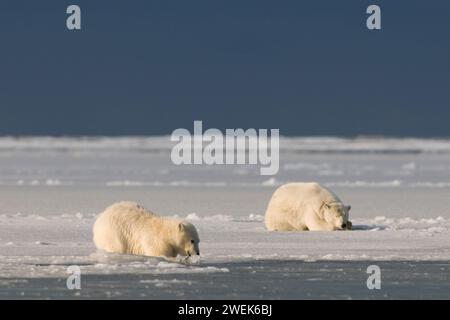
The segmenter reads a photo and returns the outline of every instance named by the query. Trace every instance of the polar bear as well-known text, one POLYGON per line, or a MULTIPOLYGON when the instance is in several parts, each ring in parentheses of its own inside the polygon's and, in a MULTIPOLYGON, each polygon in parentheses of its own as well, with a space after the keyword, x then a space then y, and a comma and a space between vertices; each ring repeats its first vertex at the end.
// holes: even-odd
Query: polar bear
POLYGON ((153 256, 176 257, 178 254, 184 256, 199 255, 199 237, 196 228, 191 223, 178 219, 167 218, 156 215, 138 204, 133 202, 120 202, 112 205, 99 215, 93 227, 93 238, 96 248, 110 252, 138 255, 153 256))
POLYGON ((351 229, 351 222, 348 220, 350 207, 343 204, 341 200, 331 191, 317 183, 291 183, 280 186, 274 193, 268 205, 265 215, 265 222, 266 228, 270 231, 291 231, 298 230, 325 231, 342 230, 351 229))

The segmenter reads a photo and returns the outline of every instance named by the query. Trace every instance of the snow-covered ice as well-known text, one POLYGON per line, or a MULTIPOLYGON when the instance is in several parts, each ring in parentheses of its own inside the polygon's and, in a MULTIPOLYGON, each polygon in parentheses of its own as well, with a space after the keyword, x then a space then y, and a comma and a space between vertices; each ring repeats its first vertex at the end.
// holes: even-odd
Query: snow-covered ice
POLYGON ((259 176, 256 166, 175 166, 170 163, 170 145, 167 137, 145 138, 0 138, 0 298, 44 297, 65 298, 113 297, 154 298, 281 298, 450 297, 450 140, 394 139, 282 138, 280 142, 280 172, 274 177, 259 176), (201 239, 201 260, 188 263, 178 260, 108 254, 96 250, 92 242, 92 226, 97 214, 110 204, 122 200, 136 201, 161 214, 186 218, 198 227, 201 239), (347 203, 352 205, 351 218, 355 230, 347 232, 302 232, 270 233, 265 230, 263 222, 265 207, 277 185, 290 181, 317 181, 330 187, 347 203), (383 290, 374 293, 366 288, 366 267, 371 264, 381 265, 383 273, 383 290), (66 288, 67 268, 71 265, 81 266, 83 289, 72 292, 66 288))

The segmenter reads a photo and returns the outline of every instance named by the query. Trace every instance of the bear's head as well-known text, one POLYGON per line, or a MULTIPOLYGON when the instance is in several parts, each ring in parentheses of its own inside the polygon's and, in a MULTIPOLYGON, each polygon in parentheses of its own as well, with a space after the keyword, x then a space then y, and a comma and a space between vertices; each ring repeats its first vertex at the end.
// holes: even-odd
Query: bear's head
POLYGON ((199 244, 200 240, 196 229, 194 225, 186 221, 178 222, 178 230, 177 237, 176 241, 177 241, 178 254, 184 256, 200 255, 199 244))
POLYGON ((321 210, 321 215, 325 221, 333 226, 335 230, 344 230, 349 229, 349 212, 352 206, 348 205, 345 205, 339 202, 334 202, 330 203, 323 203, 321 210))

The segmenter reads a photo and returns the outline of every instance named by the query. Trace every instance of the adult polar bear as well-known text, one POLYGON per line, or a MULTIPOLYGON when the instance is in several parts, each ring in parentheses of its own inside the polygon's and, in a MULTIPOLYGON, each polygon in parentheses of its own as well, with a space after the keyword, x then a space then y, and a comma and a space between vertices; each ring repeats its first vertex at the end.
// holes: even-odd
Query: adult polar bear
POLYGON ((351 229, 351 223, 348 219, 348 214, 350 207, 343 204, 341 200, 331 191, 317 183, 289 183, 278 188, 274 193, 269 203, 265 216, 265 222, 266 228, 270 231, 291 231, 298 230, 327 231, 351 229))
POLYGON ((184 256, 199 255, 199 237, 195 227, 191 223, 178 219, 173 219, 161 217, 151 212, 134 202, 120 202, 112 205, 99 215, 93 227, 93 239, 97 248, 109 252, 150 256, 155 256, 176 257, 178 254, 184 256))

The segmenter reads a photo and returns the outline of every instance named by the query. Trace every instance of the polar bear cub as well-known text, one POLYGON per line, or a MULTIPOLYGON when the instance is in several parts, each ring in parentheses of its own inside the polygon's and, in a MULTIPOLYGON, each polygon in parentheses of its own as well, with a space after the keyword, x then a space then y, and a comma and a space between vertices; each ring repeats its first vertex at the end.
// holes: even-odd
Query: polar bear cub
POLYGON ((348 220, 350 207, 343 204, 341 200, 331 191, 317 183, 291 183, 280 186, 274 193, 268 205, 265 215, 265 222, 266 228, 270 231, 292 231, 296 230, 327 231, 351 229, 351 222, 348 220))
POLYGON ((97 248, 109 252, 150 256, 155 256, 176 257, 178 254, 184 256, 199 255, 199 237, 196 228, 191 223, 178 219, 174 219, 162 217, 155 214, 134 202, 120 202, 112 205, 99 215, 93 227, 93 239, 97 248))

